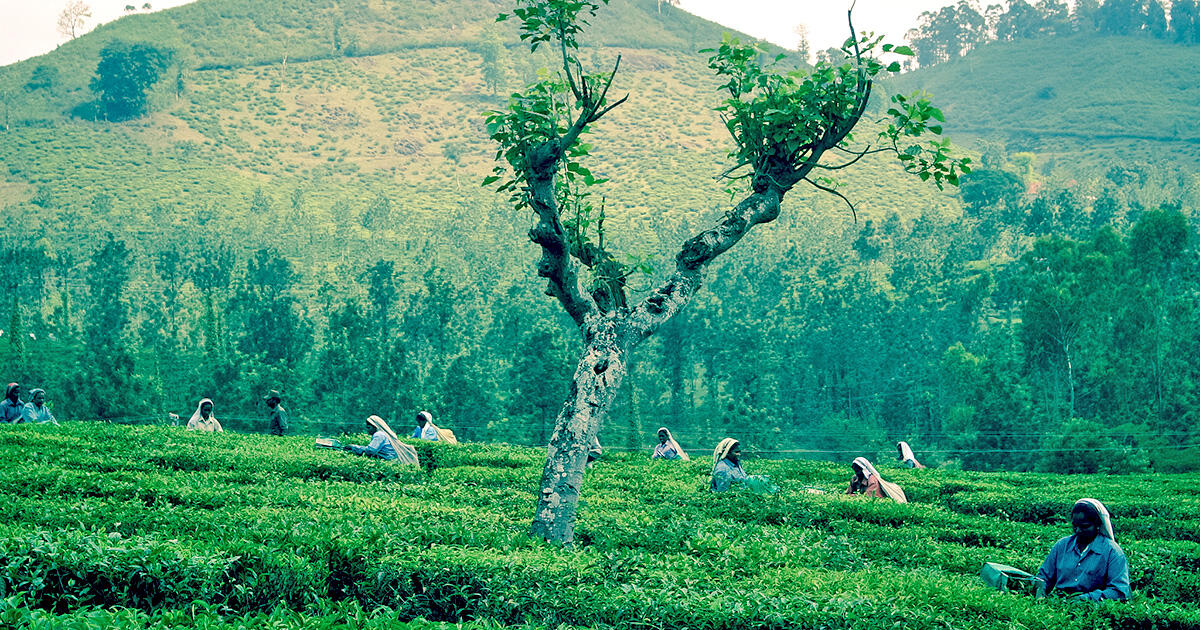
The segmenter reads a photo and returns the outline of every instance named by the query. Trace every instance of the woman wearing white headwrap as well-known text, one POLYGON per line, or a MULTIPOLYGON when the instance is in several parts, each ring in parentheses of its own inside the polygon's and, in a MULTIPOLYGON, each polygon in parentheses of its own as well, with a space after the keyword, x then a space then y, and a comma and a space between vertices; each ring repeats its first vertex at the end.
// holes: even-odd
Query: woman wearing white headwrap
POLYGON ((22 421, 29 423, 50 423, 56 425, 59 424, 47 405, 45 405, 46 398, 45 391, 39 388, 36 388, 30 391, 31 401, 25 404, 22 413, 22 421))
POLYGON ((383 419, 373 414, 366 421, 368 431, 372 432, 372 439, 367 446, 350 445, 347 449, 357 455, 376 457, 388 460, 396 460, 407 464, 420 465, 416 451, 413 447, 400 441, 383 419))
POLYGON ((740 443, 732 438, 723 438, 714 450, 713 460, 714 464, 711 479, 710 490, 714 492, 721 492, 728 491, 735 483, 740 484, 745 483, 749 478, 740 465, 740 443))
POLYGON ((1089 601, 1111 600, 1127 600, 1131 595, 1127 559, 1122 549, 1116 543, 1109 513, 1103 504, 1096 499, 1084 498, 1074 504, 1071 514, 1073 535, 1061 539, 1053 546, 1038 573, 1038 597, 1044 597, 1048 592, 1059 591, 1089 601))
POLYGON ((211 432, 223 432, 222 426, 212 413, 213 407, 213 403, 209 398, 204 398, 198 404, 197 408, 192 415, 186 426, 187 430, 195 430, 211 432))
POLYGON ((652 459, 658 458, 672 460, 680 459, 686 461, 690 460, 690 458, 673 438, 669 430, 665 427, 660 427, 657 432, 659 443, 655 447, 652 455, 652 459))
POLYGON ((883 479, 869 461, 863 457, 857 457, 852 463, 853 476, 846 494, 862 494, 873 497, 882 498, 889 498, 900 503, 907 503, 906 497, 899 486, 883 479))
POLYGON ((898 460, 910 468, 924 469, 925 467, 917 461, 911 448, 907 442, 901 441, 896 445, 899 453, 898 460))

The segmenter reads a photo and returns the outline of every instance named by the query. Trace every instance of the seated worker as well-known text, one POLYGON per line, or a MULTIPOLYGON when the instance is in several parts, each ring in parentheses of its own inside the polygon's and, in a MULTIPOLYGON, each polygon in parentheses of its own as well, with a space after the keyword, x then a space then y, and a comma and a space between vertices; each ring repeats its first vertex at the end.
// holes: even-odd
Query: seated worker
POLYGON ((199 403, 197 408, 192 415, 186 426, 186 430, 195 430, 213 432, 222 432, 223 428, 217 419, 212 415, 213 403, 210 399, 204 398, 199 403))
POLYGON ((655 446, 652 456, 652 460, 658 458, 672 460, 680 459, 684 461, 690 460, 690 458, 673 438, 669 430, 665 427, 660 427, 657 432, 657 436, 660 443, 655 446))
POLYGON ((900 503, 907 503, 906 497, 898 485, 888 482, 881 477, 870 462, 866 458, 858 457, 852 463, 853 476, 846 494, 862 494, 866 496, 881 498, 890 498, 900 503))
POLYGON ((379 416, 373 415, 366 420, 366 425, 372 436, 371 440, 367 446, 350 445, 345 449, 357 455, 375 457, 387 460, 397 460, 402 463, 418 465, 419 462, 416 451, 413 447, 400 441, 387 424, 379 416))
POLYGON ((32 401, 24 405, 22 413, 22 421, 30 423, 50 423, 59 425, 49 408, 45 406, 46 395, 43 389, 37 388, 30 391, 32 401))
POLYGON ((1085 498, 1075 502, 1071 512, 1073 535, 1059 539, 1051 549, 1037 574, 1037 598, 1056 591, 1089 601, 1112 600, 1128 600, 1131 594, 1128 564, 1125 554, 1115 540, 1109 513, 1102 503, 1095 499, 1085 498))
POLYGON ((897 443, 898 455, 898 460, 909 468, 923 469, 926 467, 917 461, 911 448, 907 442, 901 441, 897 443))
POLYGON ((24 406, 19 397, 19 386, 16 382, 7 384, 5 397, 0 403, 0 422, 13 423, 18 423, 22 421, 22 415, 24 406))

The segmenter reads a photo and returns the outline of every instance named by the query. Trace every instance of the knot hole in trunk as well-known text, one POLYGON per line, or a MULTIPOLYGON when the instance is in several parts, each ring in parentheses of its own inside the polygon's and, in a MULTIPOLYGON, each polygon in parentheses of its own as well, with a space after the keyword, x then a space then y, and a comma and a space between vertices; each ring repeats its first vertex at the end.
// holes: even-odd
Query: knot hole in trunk
POLYGON ((593 368, 594 373, 598 375, 602 373, 608 368, 609 362, 607 358, 601 358, 596 364, 593 368))

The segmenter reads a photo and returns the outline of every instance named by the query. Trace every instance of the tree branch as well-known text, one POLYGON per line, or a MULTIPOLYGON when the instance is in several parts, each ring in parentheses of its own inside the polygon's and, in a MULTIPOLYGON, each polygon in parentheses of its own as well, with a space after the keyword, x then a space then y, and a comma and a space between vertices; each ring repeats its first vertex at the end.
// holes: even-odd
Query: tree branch
POLYGON ((857 215, 856 210, 852 202, 844 195, 835 189, 825 186, 805 177, 800 181, 804 181, 821 190, 835 195, 843 200, 849 207, 852 213, 855 223, 857 223, 857 215))
MULTIPOLYGON (((856 157, 840 165, 829 166, 817 164, 815 168, 820 168, 824 170, 838 170, 843 169, 854 164, 866 155, 867 155, 873 152, 868 149, 861 152, 856 152, 856 157)), ((876 153, 882 151, 877 149, 876 153)))
POLYGON ((542 247, 542 255, 537 264, 538 275, 548 280, 547 294, 556 297, 567 312, 578 325, 583 326, 588 315, 596 309, 595 303, 581 291, 575 266, 570 257, 570 245, 560 218, 556 199, 554 181, 562 151, 560 140, 549 140, 536 148, 529 157, 530 162, 529 197, 530 205, 539 221, 529 232, 530 240, 542 247))
POLYGON ((641 301, 630 312, 630 323, 639 340, 647 338, 685 306, 701 285, 703 272, 712 260, 735 245, 756 225, 777 219, 784 190, 771 187, 763 192, 753 193, 728 212, 717 225, 694 236, 683 243, 676 257, 676 272, 652 294, 641 301))

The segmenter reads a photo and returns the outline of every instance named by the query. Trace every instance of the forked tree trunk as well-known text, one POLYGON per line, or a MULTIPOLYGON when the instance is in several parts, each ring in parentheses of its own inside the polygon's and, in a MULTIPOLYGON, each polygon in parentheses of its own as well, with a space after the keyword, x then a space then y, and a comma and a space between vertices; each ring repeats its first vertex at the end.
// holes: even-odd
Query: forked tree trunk
POLYGON ((589 445, 598 432, 626 373, 626 362, 631 341, 624 316, 610 315, 588 330, 588 344, 574 374, 569 396, 557 417, 554 431, 549 441, 547 458, 540 485, 541 492, 530 534, 561 544, 572 543, 577 509, 589 445))

